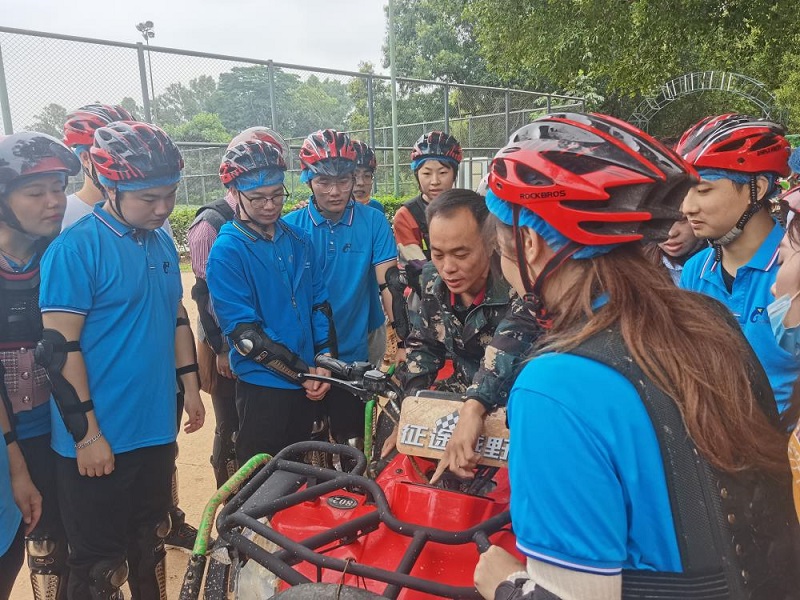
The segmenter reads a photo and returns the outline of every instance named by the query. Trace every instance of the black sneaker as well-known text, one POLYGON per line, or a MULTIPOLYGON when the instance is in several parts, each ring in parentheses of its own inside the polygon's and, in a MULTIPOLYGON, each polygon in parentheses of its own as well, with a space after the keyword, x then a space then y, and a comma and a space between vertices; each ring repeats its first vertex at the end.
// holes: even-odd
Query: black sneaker
POLYGON ((185 522, 173 528, 164 540, 166 548, 173 548, 190 553, 192 552, 198 532, 197 529, 185 522))

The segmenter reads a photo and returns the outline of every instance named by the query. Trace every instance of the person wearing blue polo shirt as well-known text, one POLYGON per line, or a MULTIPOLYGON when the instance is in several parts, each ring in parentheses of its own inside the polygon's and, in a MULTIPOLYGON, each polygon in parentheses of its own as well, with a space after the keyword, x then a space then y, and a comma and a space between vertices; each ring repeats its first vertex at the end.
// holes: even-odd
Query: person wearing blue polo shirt
POLYGON ((313 367, 315 354, 335 352, 335 336, 328 297, 308 233, 287 224, 280 217, 287 192, 284 186, 285 162, 279 147, 259 139, 250 139, 227 148, 220 167, 220 179, 237 199, 235 219, 223 225, 209 255, 206 270, 209 293, 222 331, 230 342, 230 366, 236 377, 236 406, 239 417, 239 427, 235 442, 236 459, 240 465, 257 453, 275 454, 290 444, 310 439, 317 409, 314 404, 325 396, 331 384, 301 379, 303 373, 330 374, 327 370, 313 367))
POLYGON ((486 203, 498 222, 497 235, 504 276, 547 328, 536 351, 515 380, 508 403, 510 509, 517 550, 524 562, 495 545, 481 555, 473 578, 477 589, 485 599, 562 600, 656 598, 794 598, 795 567, 789 522, 794 517, 788 493, 786 443, 764 371, 726 308, 713 299, 676 288, 668 274, 647 259, 640 245, 664 240, 689 187, 699 180, 694 169, 663 144, 625 122, 604 115, 559 113, 542 117, 516 132, 492 161, 486 203))
POLYGON ((36 354, 53 384, 52 445, 57 454, 57 483, 69 546, 69 599, 116 598, 127 576, 134 598, 164 598, 164 537, 168 533, 177 428, 175 416, 176 374, 184 389, 187 434, 201 428, 204 418, 195 359, 193 336, 181 304, 182 294, 177 250, 161 227, 172 211, 183 161, 178 149, 161 129, 142 122, 117 122, 96 130, 90 154, 107 200, 57 238, 43 256, 40 301, 45 330, 36 354))
MULTIPOLYGON (((371 364, 379 366, 386 360, 389 365, 395 361, 396 348, 398 343, 397 336, 387 341, 386 317, 384 313, 377 281, 373 275, 375 292, 370 298, 369 308, 368 359, 371 364)), ((354 176, 353 198, 359 203, 375 209, 385 215, 385 207, 376 199, 371 197, 377 162, 374 150, 364 142, 356 140, 351 140, 356 153, 356 165, 354 176)))
MULTIPOLYGON (((325 283, 329 291, 338 344, 338 357, 346 362, 368 360, 369 303, 374 291, 373 273, 379 286, 384 286, 388 270, 398 264, 394 239, 386 219, 380 212, 356 202, 352 197, 357 156, 348 134, 328 129, 309 134, 299 151, 302 165, 301 180, 309 185, 312 193, 306 208, 287 215, 286 221, 309 233, 313 242, 316 260, 321 266, 325 283)), ((363 404, 355 396, 337 389, 331 389, 325 400, 331 431, 337 441, 342 442, 363 436, 364 415, 363 404)), ((383 312, 393 321, 391 296, 388 289, 382 289, 383 312)), ((386 335, 392 335, 393 327, 389 324, 386 335)))
POLYGON ((702 120, 683 135, 676 150, 698 170, 702 180, 690 189, 681 207, 696 237, 710 240, 712 246, 691 258, 684 267, 680 283, 681 287, 711 296, 726 305, 734 315, 768 375, 779 411, 786 409, 794 382, 800 372, 800 360, 777 344, 771 327, 767 308, 774 300, 770 291, 778 270, 778 249, 785 232, 769 213, 769 199, 778 193, 777 178, 787 176, 790 147, 783 134, 783 127, 775 123, 742 115, 728 114, 702 120))

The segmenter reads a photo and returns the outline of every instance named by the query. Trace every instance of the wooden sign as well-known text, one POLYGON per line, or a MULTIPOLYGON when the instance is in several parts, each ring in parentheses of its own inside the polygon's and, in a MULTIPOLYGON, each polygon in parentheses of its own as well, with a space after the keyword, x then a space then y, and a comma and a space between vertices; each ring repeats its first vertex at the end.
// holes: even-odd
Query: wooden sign
MULTIPOLYGON (((403 454, 435 459, 440 459, 458 421, 458 412, 463 405, 462 401, 410 396, 405 398, 402 405, 397 443, 398 450, 403 454)), ((500 408, 485 417, 483 433, 478 442, 475 450, 481 457, 478 464, 507 468, 509 432, 505 425, 506 417, 505 408, 500 408)))

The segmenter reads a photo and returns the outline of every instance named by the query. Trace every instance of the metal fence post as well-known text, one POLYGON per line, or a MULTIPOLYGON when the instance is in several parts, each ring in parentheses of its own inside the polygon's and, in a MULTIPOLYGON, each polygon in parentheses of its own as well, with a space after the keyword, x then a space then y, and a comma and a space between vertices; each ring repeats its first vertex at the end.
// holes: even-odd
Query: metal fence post
POLYGON ((450 134, 449 127, 449 85, 444 83, 444 131, 446 134, 450 134))
POLYGON ((144 118, 146 122, 152 122, 150 98, 148 87, 147 71, 145 64, 144 48, 142 42, 137 42, 137 52, 142 96, 143 102, 144 118))
MULTIPOLYGON (((374 84, 372 74, 366 75, 367 92, 369 144, 374 150, 375 146, 375 133, 374 102, 374 91, 373 86, 374 84)), ((377 180, 373 178, 373 182, 372 187, 373 193, 377 193, 377 180)))
POLYGON ((8 135, 13 133, 13 129, 10 109, 10 105, 2 55, 2 49, 0 45, 0 109, 3 121, 4 133, 8 135))
POLYGON ((504 94, 505 98, 505 137, 508 138, 511 132, 510 129, 510 107, 511 105, 510 90, 506 89, 504 94))
POLYGON ((271 121, 272 130, 278 131, 278 126, 276 120, 276 109, 275 92, 274 69, 274 65, 272 60, 268 60, 268 79, 270 99, 271 121))
POLYGON ((546 98, 546 110, 548 114, 551 112, 551 96, 548 94, 546 98))

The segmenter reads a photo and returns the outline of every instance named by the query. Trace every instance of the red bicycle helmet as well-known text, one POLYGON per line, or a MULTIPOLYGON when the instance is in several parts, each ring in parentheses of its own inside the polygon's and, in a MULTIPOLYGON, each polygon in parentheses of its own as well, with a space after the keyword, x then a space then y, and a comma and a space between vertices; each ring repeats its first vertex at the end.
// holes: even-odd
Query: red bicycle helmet
POLYGON ((489 186, 494 194, 501 199, 529 209, 570 240, 582 245, 607 245, 641 240, 647 242, 664 240, 671 225, 681 217, 679 207, 689 187, 698 181, 697 173, 674 152, 644 132, 619 119, 599 114, 558 113, 540 118, 513 134, 508 145, 498 152, 490 167, 489 186))
POLYGON ((92 146, 94 139, 94 134, 97 129, 116 121, 134 121, 133 115, 119 105, 90 104, 82 107, 69 114, 64 125, 64 135, 63 142, 68 146, 73 147, 83 145, 92 146))
POLYGON ((355 166, 357 155, 350 138, 348 134, 330 129, 325 129, 310 134, 304 141, 300 150, 299 157, 303 167, 316 175, 337 176, 348 170, 352 171, 355 166))
POLYGON ((98 174, 114 182, 122 182, 157 178, 177 173, 183 169, 184 161, 177 147, 165 132, 155 125, 132 121, 125 121, 112 123, 96 131, 93 145, 90 151, 91 158, 98 174))
POLYGON ((462 159, 462 149, 460 143, 452 136, 446 133, 439 131, 432 131, 422 135, 416 142, 413 147, 411 153, 411 160, 414 161, 423 158, 429 158, 434 159, 437 157, 447 158, 453 160, 457 163, 460 163, 462 159))
POLYGON ((59 172, 74 176, 80 171, 80 162, 72 151, 55 138, 45 134, 34 132, 24 131, 5 136, 0 136, 0 195, 4 194, 14 181, 27 176, 44 173, 59 172))
POLYGON ((357 167, 369 169, 370 171, 374 172, 377 167, 377 162, 375 153, 371 147, 364 142, 356 140, 352 140, 352 144, 357 156, 356 161, 356 165, 357 167))
POLYGON ((228 148, 221 162, 219 173, 222 184, 227 187, 237 178, 244 174, 269 168, 275 168, 286 171, 286 164, 280 150, 277 145, 257 139, 243 142, 228 148))
POLYGON ((229 150, 235 146, 243 142, 249 142, 258 140, 269 143, 277 147, 280 151, 285 161, 288 159, 289 145, 281 135, 274 131, 264 126, 255 126, 244 130, 235 136, 228 145, 227 150, 229 150))
POLYGON ((719 116, 707 117, 686 131, 681 138, 676 149, 684 158, 696 168, 720 169, 752 174, 769 172, 785 178, 791 173, 788 162, 791 151, 790 145, 784 136, 786 132, 782 125, 763 119, 732 113, 719 116))

